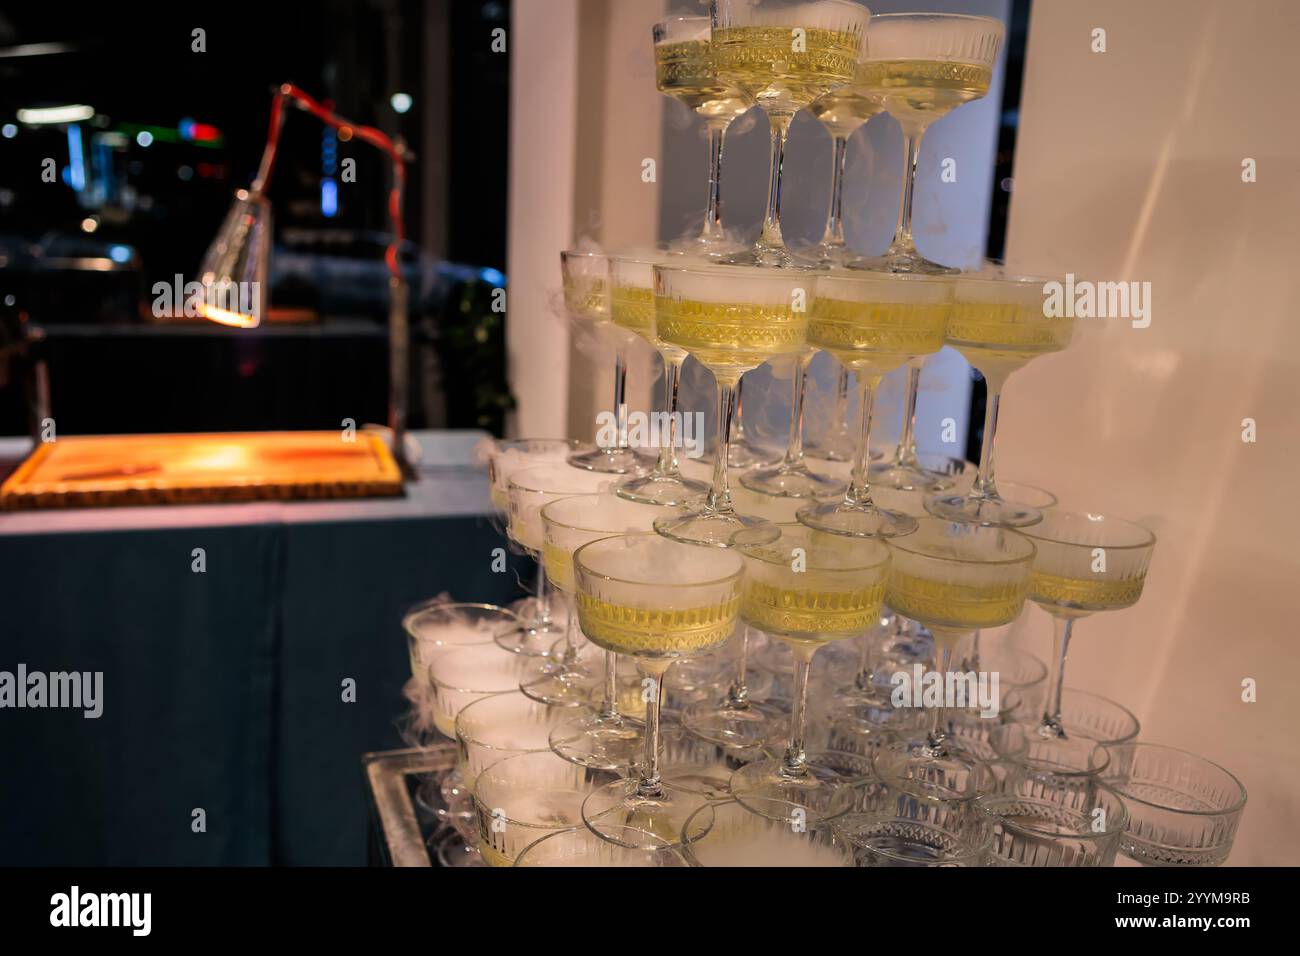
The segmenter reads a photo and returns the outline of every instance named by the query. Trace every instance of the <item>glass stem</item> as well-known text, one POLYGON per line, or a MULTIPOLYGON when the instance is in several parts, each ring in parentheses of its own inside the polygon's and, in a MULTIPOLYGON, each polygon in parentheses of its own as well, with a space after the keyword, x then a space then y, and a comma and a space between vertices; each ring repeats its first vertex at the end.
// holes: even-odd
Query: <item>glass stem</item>
POLYGON ((826 247, 833 246, 844 247, 845 241, 842 213, 843 186, 848 140, 846 136, 835 134, 833 138, 833 166, 831 190, 827 220, 821 245, 826 247))
POLYGON ((1074 618, 1054 616, 1054 651, 1047 703, 1039 730, 1040 735, 1045 736, 1066 737, 1062 721, 1062 703, 1064 675, 1074 618))
POLYGON ((747 673, 747 658, 749 634, 749 625, 742 623, 741 628, 740 648, 735 679, 728 693, 727 706, 733 709, 742 709, 748 706, 747 673))
POLYGON ((842 432, 847 433, 849 426, 847 421, 848 407, 848 395, 850 384, 850 376, 847 368, 840 366, 837 375, 835 398, 833 413, 834 433, 842 432))
POLYGON ((607 650, 604 655, 604 695, 600 712, 600 716, 606 718, 613 718, 619 715, 617 696, 617 658, 615 653, 607 650))
POLYGON ((709 175, 709 189, 705 220, 701 234, 701 239, 707 242, 715 242, 723 239, 725 235, 721 222, 721 179, 725 134, 730 120, 712 120, 708 124, 710 160, 709 175))
POLYGON ((895 235, 889 251, 893 253, 915 253, 916 249, 912 233, 913 203, 917 165, 924 129, 908 130, 904 128, 904 154, 903 191, 897 221, 895 235))
POLYGON ((872 689, 873 682, 872 659, 872 631, 868 631, 861 639, 860 661, 858 673, 855 682, 858 689, 866 691, 872 689))
POLYGON ((536 589, 537 595, 536 599, 537 607, 537 628, 545 627, 551 625, 551 597, 548 578, 546 572, 544 563, 539 555, 537 559, 536 589))
POLYGON ((997 493, 994 477, 994 441, 997 428, 1001 391, 1001 382, 986 377, 987 391, 979 470, 969 496, 976 499, 997 498, 997 493))
POLYGON ((661 447, 655 473, 656 478, 676 478, 679 474, 679 464, 676 452, 677 438, 677 412, 679 396, 680 376, 683 360, 661 353, 664 364, 664 375, 665 387, 663 404, 668 416, 668 441, 661 447))
POLYGON ((971 657, 967 665, 966 669, 971 671, 978 672, 980 668, 980 642, 981 630, 975 630, 973 636, 971 657))
POLYGON ((916 413, 921 372, 920 363, 909 364, 908 381, 902 430, 896 451, 894 463, 896 467, 913 467, 917 465, 915 434, 916 413))
POLYGON ((784 251, 784 243, 781 233, 780 215, 782 172, 784 154, 789 128, 793 114, 783 112, 769 114, 771 150, 767 204, 762 232, 758 244, 759 249, 784 251))
POLYGON ((655 661, 641 663, 641 672, 653 680, 652 699, 647 702, 645 727, 644 756, 637 788, 637 796, 648 800, 662 796, 663 790, 659 770, 660 718, 664 676, 668 663, 655 661))
POLYGON ((707 511, 714 513, 732 513, 733 509, 729 487, 728 466, 730 447, 730 430, 736 406, 736 383, 719 380, 717 384, 717 425, 718 445, 711 487, 706 503, 707 511))
POLYGON ((563 597, 567 615, 567 622, 565 630, 565 646, 562 661, 566 667, 576 664, 578 656, 578 647, 576 639, 578 624, 574 595, 564 592, 563 597))
POLYGON ((735 384, 735 401, 736 405, 733 425, 734 433, 732 437, 736 443, 743 443, 745 439, 743 408, 743 377, 735 384))
POLYGON ((787 448, 782 465, 783 470, 791 470, 801 466, 804 459, 802 437, 803 419, 806 389, 806 372, 814 353, 809 352, 796 357, 792 375, 792 413, 787 448))
POLYGON ((616 447, 620 450, 627 448, 627 411, 625 401, 626 374, 627 370, 625 351, 621 347, 616 350, 616 357, 614 381, 614 409, 618 429, 616 441, 616 447))
POLYGON ((946 738, 946 719, 945 697, 948 673, 951 667, 952 647, 950 642, 937 640, 936 644, 941 644, 939 673, 941 680, 940 704, 934 709, 931 719, 931 726, 927 741, 928 747, 932 756, 943 756, 947 755, 946 738))
POLYGON ((791 645, 794 653, 794 683, 791 716, 790 740, 782 761, 781 774, 790 777, 804 777, 808 772, 804 742, 806 726, 808 684, 813 654, 817 648, 809 648, 802 645, 791 645))
POLYGON ((881 378, 878 374, 869 370, 864 369, 857 372, 860 395, 859 424, 859 439, 855 453, 850 484, 845 496, 845 505, 853 507, 868 507, 872 505, 868 476, 869 456, 869 439, 872 420, 875 390, 881 378))

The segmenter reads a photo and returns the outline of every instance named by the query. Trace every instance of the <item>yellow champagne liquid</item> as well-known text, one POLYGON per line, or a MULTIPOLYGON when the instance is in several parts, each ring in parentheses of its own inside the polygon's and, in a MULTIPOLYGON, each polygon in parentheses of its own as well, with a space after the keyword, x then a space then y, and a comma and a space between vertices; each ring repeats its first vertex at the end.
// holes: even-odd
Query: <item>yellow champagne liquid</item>
MULTIPOLYGON (((849 86, 841 87, 819 97, 810 104, 809 111, 833 134, 846 137, 872 117, 883 111, 883 103, 877 94, 868 92, 856 82, 849 86)), ((859 73, 865 64, 858 66, 859 73)))
POLYGON ((793 310, 789 304, 704 302, 657 296, 655 300, 657 331, 662 341, 688 351, 702 364, 714 371, 749 371, 776 355, 799 352, 804 349, 810 313, 793 310))
POLYGON ((805 106, 824 93, 853 79, 861 39, 858 34, 821 29, 805 29, 801 49, 796 50, 796 36, 792 27, 762 26, 741 26, 713 30, 713 41, 719 75, 752 95, 759 104, 782 110, 805 106))
POLYGON ((577 281, 566 276, 563 282, 563 291, 566 308, 578 318, 590 321, 604 321, 609 319, 609 309, 606 292, 606 281, 599 278, 594 278, 577 281))
POLYGON ((718 78, 709 42, 705 39, 670 43, 660 43, 655 46, 656 70, 656 84, 659 91, 677 99, 706 119, 731 120, 746 112, 751 104, 743 92, 718 78))
MULTIPOLYGON (((820 589, 814 579, 797 588, 780 587, 766 582, 747 580, 740 612, 747 622, 766 633, 808 643, 822 643, 860 635, 878 625, 885 589, 884 579, 866 588, 846 589, 842 586, 820 589)), ((815 579, 815 572, 804 572, 815 579)))
POLYGON ((549 582, 556 588, 567 593, 572 593, 574 589, 574 577, 572 553, 566 549, 556 545, 547 540, 543 546, 543 562, 549 582))
POLYGON ((497 867, 513 867, 515 861, 493 848, 480 838, 479 847, 479 851, 485 863, 490 866, 497 867))
POLYGON ((611 290, 611 318, 615 324, 643 338, 651 344, 655 345, 654 324, 654 297, 651 289, 625 285, 614 285, 611 290))
POLYGON ((740 599, 738 595, 724 603, 693 608, 668 610, 631 607, 612 603, 578 592, 577 604, 582 631, 590 641, 605 649, 621 654, 650 657, 697 653, 715 648, 725 642, 733 632, 740 599))
POLYGON ((1069 345, 1073 331, 1073 319, 1069 317, 1045 317, 1041 305, 958 301, 953 304, 947 327, 947 342, 964 356, 972 366, 982 371, 990 365, 1013 371, 1037 356, 1062 350, 1069 345))
POLYGON ((938 581, 891 569, 885 600, 892 610, 927 626, 967 631, 1001 626, 1015 619, 1021 611, 1026 593, 1025 581, 1011 582, 976 583, 938 581))
POLYGON ((885 109, 906 129, 910 126, 923 127, 962 104, 986 96, 991 80, 991 68, 980 64, 946 60, 896 59, 892 60, 874 60, 861 64, 855 76, 854 86, 861 91, 880 95, 885 109))
POLYGON ((1051 612, 1072 610, 1085 612, 1126 608, 1136 603, 1143 590, 1145 575, 1134 578, 1115 580, 1098 576, 1086 578, 1065 577, 1035 571, 1030 579, 1029 598, 1051 612))
POLYGON ((950 303, 877 303, 838 299, 818 296, 811 311, 807 336, 808 345, 830 352, 847 367, 855 369, 873 369, 884 374, 906 363, 912 357, 935 353, 943 346, 945 329, 951 307, 950 303))

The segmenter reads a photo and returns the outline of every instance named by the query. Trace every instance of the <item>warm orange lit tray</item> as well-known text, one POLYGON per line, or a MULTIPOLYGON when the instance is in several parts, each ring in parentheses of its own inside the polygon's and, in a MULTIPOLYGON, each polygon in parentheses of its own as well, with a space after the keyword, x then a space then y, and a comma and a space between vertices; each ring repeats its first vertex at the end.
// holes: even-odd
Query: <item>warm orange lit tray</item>
POLYGON ((379 434, 358 431, 350 443, 337 431, 323 432, 276 432, 64 437, 39 446, 0 487, 0 508, 11 510, 75 507, 399 496, 403 493, 399 469, 379 434))

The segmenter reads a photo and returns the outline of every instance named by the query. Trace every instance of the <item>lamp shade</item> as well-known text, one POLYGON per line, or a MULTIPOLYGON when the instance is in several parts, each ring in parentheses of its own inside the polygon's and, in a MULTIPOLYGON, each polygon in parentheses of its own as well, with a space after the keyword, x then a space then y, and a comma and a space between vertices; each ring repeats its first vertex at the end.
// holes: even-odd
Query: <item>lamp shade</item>
POLYGON ((235 201, 202 261, 199 272, 202 295, 199 311, 205 318, 218 323, 245 328, 257 327, 265 310, 268 287, 267 280, 272 218, 270 203, 262 194, 241 189, 237 191, 235 201))

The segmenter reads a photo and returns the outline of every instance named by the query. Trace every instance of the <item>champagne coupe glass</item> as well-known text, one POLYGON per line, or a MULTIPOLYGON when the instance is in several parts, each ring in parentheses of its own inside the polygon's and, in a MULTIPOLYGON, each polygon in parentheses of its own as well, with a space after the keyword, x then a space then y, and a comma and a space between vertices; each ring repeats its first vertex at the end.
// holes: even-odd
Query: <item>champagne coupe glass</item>
MULTIPOLYGON (((486 696, 517 690, 524 659, 504 652, 493 643, 487 644, 476 643, 452 647, 436 654, 429 665, 426 677, 430 692, 430 713, 435 728, 451 741, 456 739, 455 720, 461 709, 486 696)), ((468 800, 470 792, 458 767, 443 780, 442 795, 447 807, 445 820, 458 830, 467 842, 472 839, 474 831, 472 804, 468 800)))
MULTIPOLYGON (((493 762, 514 754, 546 750, 548 733, 562 711, 529 699, 518 690, 487 695, 464 706, 456 716, 454 724, 458 753, 456 772, 462 780, 465 794, 473 794, 476 777, 493 762)), ((480 866, 485 864, 477 849, 477 823, 474 815, 472 798, 468 798, 465 826, 455 828, 460 840, 444 839, 436 848, 445 866, 480 866)), ((504 653, 494 648, 499 656, 504 653)))
POLYGON ((670 848, 633 849, 614 844, 600 838, 584 827, 551 833, 529 845, 515 860, 514 867, 644 867, 649 868, 684 867, 689 865, 679 850, 670 848))
POLYGON ((513 866, 517 857, 528 847, 544 836, 581 826, 583 802, 596 786, 602 785, 612 774, 589 770, 564 760, 548 751, 518 753, 495 762, 476 777, 474 792, 480 853, 490 866, 513 866))
POLYGON ((564 463, 550 463, 515 472, 508 483, 510 513, 508 536, 538 563, 538 624, 530 628, 522 627, 499 633, 496 639, 501 648, 529 657, 549 657, 556 642, 563 637, 567 664, 577 651, 572 630, 575 623, 570 614, 563 630, 551 621, 553 597, 542 555, 544 544, 544 528, 540 513, 544 505, 559 498, 596 492, 607 492, 618 480, 605 473, 583 471, 564 463))
MULTIPOLYGON (((809 110, 830 133, 832 141, 832 179, 827 217, 822 241, 804 254, 826 267, 844 267, 861 258, 847 249, 842 214, 843 185, 849 140, 856 131, 884 108, 879 96, 867 91, 855 81, 820 96, 810 104, 809 110)), ((862 70, 869 41, 865 36, 859 51, 858 71, 862 70)))
POLYGON ((942 518, 1005 527, 1025 527, 1039 522, 1042 511, 1001 497, 994 479, 994 445, 1001 393, 1009 375, 1036 357, 1067 348, 1073 335, 1073 318, 1053 313, 1047 279, 1015 276, 998 270, 966 274, 954 279, 954 301, 948 327, 948 344, 961 353, 986 378, 987 400, 979 472, 969 494, 941 496, 927 502, 927 510, 942 518))
MULTIPOLYGON (((496 513, 508 523, 509 513, 508 481, 516 471, 549 463, 566 461, 570 455, 591 452, 596 447, 590 443, 566 439, 512 439, 508 440, 493 440, 488 444, 487 459, 491 501, 496 513)), ((538 601, 536 597, 529 597, 511 604, 510 609, 519 615, 525 627, 533 627, 543 623, 538 616, 538 601)), ((535 590, 540 594, 542 582, 539 578, 535 590)), ((537 573, 540 579, 541 569, 538 565, 537 573)), ((552 613, 557 609, 549 608, 552 613)))
POLYGON ((840 362, 856 372, 860 392, 859 435, 850 485, 842 501, 811 504, 798 512, 798 520, 812 528, 843 535, 891 537, 910 533, 917 526, 914 517, 878 508, 872 501, 868 477, 869 441, 875 392, 883 376, 917 356, 937 352, 941 347, 951 305, 952 283, 946 277, 846 271, 820 273, 808 329, 809 344, 832 353, 840 362))
POLYGON ((579 547, 573 557, 577 589, 577 608, 583 631, 592 642, 609 651, 636 657, 646 681, 647 704, 644 757, 629 780, 615 782, 592 793, 583 806, 583 817, 591 831, 612 842, 634 847, 679 845, 685 820, 706 798, 673 785, 671 774, 660 774, 660 725, 664 674, 674 660, 718 649, 731 635, 737 622, 743 564, 738 554, 686 545, 657 535, 634 534, 599 539, 579 547))
POLYGON ((1023 532, 1038 547, 1028 597, 1053 617, 1055 629, 1051 679, 1044 713, 1035 731, 1042 738, 1067 739, 1079 730, 1062 721, 1062 696, 1066 660, 1074 621, 1095 612, 1117 610, 1132 606, 1140 599, 1155 542, 1154 534, 1141 526, 1102 514, 1049 511, 1040 524, 1023 532))
POLYGON ((725 135, 732 121, 745 113, 754 103, 747 93, 718 77, 711 41, 711 24, 708 16, 668 18, 654 25, 653 32, 656 68, 656 86, 660 92, 681 102, 704 119, 709 133, 709 194, 703 229, 697 238, 674 244, 674 251, 712 255, 737 252, 742 247, 727 238, 721 222, 721 177, 725 135))
POLYGON ((516 690, 483 697, 463 707, 457 715, 454 724, 459 751, 459 768, 471 792, 477 777, 490 766, 500 760, 519 753, 548 751, 550 731, 562 717, 564 710, 538 702, 516 690))
POLYGON ((747 623, 787 645, 794 655, 795 665, 790 737, 782 759, 752 762, 734 772, 731 792, 743 803, 756 799, 779 799, 827 814, 842 798, 843 776, 810 760, 804 750, 808 700, 808 680, 815 652, 826 643, 863 634, 878 624, 885 588, 890 553, 882 541, 831 535, 796 524, 780 527, 780 538, 773 542, 749 544, 746 539, 750 532, 740 532, 734 541, 744 557, 746 569, 741 614, 747 623))
MULTIPOLYGON (((1007 625, 1022 612, 1037 549, 1028 538, 1009 529, 988 528, 923 518, 913 536, 890 540, 891 564, 885 601, 896 612, 929 628, 940 651, 940 672, 946 688, 954 650, 963 637, 978 629, 1007 625)), ((944 706, 933 707, 929 733, 904 739, 876 760, 880 778, 894 787, 924 796, 937 795, 944 799, 973 798, 987 775, 987 766, 947 737, 944 706)))
MULTIPOLYGON (((408 636, 408 653, 416 692, 416 725, 422 745, 433 720, 429 701, 429 669, 434 659, 454 647, 493 644, 494 634, 518 627, 519 618, 508 609, 491 604, 457 603, 438 599, 422 602, 403 616, 403 627, 408 636)), ((416 790, 416 800, 444 820, 454 812, 468 810, 463 777, 455 770, 439 779, 431 774, 416 790), (440 789, 443 806, 440 808, 433 796, 440 789)))
POLYGON ((681 370, 688 355, 684 350, 661 340, 656 333, 653 282, 653 265, 668 258, 666 253, 643 251, 610 257, 610 304, 612 317, 615 324, 643 338, 660 353, 664 366, 664 391, 663 408, 668 422, 668 435, 655 434, 661 446, 655 469, 643 477, 628 480, 618 487, 617 494, 632 501, 653 505, 677 505, 700 502, 709 489, 703 482, 683 477, 680 471, 676 450, 679 434, 678 394, 681 370))
POLYGON ((923 135, 931 123, 964 103, 986 96, 1005 29, 997 19, 967 15, 898 13, 873 16, 866 37, 866 56, 853 85, 864 94, 879 96, 885 110, 899 123, 904 135, 903 188, 894 239, 883 257, 865 262, 868 268, 907 273, 954 274, 953 270, 927 260, 917 250, 911 230, 917 165, 923 135))
POLYGON ((853 867, 852 846, 832 825, 800 804, 774 799, 761 799, 752 807, 737 801, 724 801, 700 807, 685 824, 685 843, 680 850, 692 866, 710 867, 853 867))
POLYGON ((1219 866, 1228 859, 1248 796, 1237 778, 1220 766, 1200 756, 1176 748, 1140 742, 1112 746, 1113 766, 1123 769, 1122 774, 1104 778, 1124 797, 1129 813, 1127 829, 1120 840, 1120 852, 1133 861, 1152 866, 1219 866))
POLYGON ((930 493, 938 493, 954 487, 960 474, 965 471, 966 461, 939 455, 933 467, 926 467, 918 457, 915 436, 916 414, 920 380, 924 358, 915 358, 908 362, 908 374, 902 428, 897 446, 889 459, 870 466, 871 481, 878 487, 888 487, 903 491, 923 490, 930 493))
POLYGON ((681 517, 661 519, 654 524, 657 532, 680 542, 729 548, 732 536, 741 529, 769 525, 762 519, 738 514, 733 506, 728 476, 730 431, 735 409, 735 390, 741 375, 776 356, 803 352, 809 312, 814 306, 814 274, 791 270, 728 266, 683 266, 662 264, 654 266, 656 331, 660 339, 689 353, 713 373, 717 384, 717 426, 718 444, 711 487, 703 507, 681 517))
MULTIPOLYGON (((544 561, 552 584, 572 601, 576 590, 572 554, 583 545, 600 538, 629 533, 652 533, 653 520, 665 512, 662 507, 640 504, 605 493, 557 499, 544 506, 541 513, 544 526, 544 561)), ((553 729, 549 745, 560 756, 589 768, 613 770, 628 766, 642 742, 641 726, 619 712, 616 653, 605 649, 601 699, 598 709, 569 716, 553 729)))
POLYGON ((760 494, 794 498, 806 498, 842 494, 846 489, 846 484, 837 478, 813 472, 805 462, 802 441, 807 368, 815 353, 812 348, 792 357, 791 380, 791 417, 787 449, 781 461, 774 466, 755 469, 741 475, 741 485, 760 494))
MULTIPOLYGON (((597 334, 611 327, 608 266, 607 256, 601 252, 578 250, 566 250, 561 253, 564 301, 569 314, 581 322, 590 325, 597 334)), ((634 476, 644 474, 648 469, 647 461, 626 444, 626 360, 623 343, 619 341, 615 347, 614 401, 612 410, 617 432, 613 445, 572 453, 567 461, 576 467, 602 473, 634 476)))
POLYGON ((1014 775, 998 791, 978 796, 974 806, 988 817, 993 832, 992 865, 999 866, 1064 867, 1112 867, 1129 817, 1123 800, 1117 791, 1093 779, 1046 774, 1014 775))
MULTIPOLYGON (((682 724, 690 734, 744 760, 772 738, 774 723, 782 711, 765 700, 775 679, 771 673, 752 669, 750 649, 753 644, 749 625, 742 621, 739 628, 739 652, 736 657, 734 679, 730 682, 722 699, 697 703, 682 714, 682 724), (751 687, 752 679, 757 679, 757 687, 751 687)), ((775 524, 793 524, 795 511, 802 506, 801 500, 761 494, 741 486, 735 490, 735 505, 743 513, 763 518, 775 524)))
POLYGON ((987 817, 978 811, 971 801, 924 798, 875 781, 867 784, 855 810, 836 819, 833 824, 855 850, 855 865, 862 867, 977 867, 987 865, 992 843, 992 834, 987 817))
POLYGON ((712 38, 718 76, 746 93, 768 116, 771 133, 771 157, 768 196, 762 232, 753 249, 725 260, 733 264, 788 267, 800 264, 786 249, 780 227, 781 176, 788 129, 795 114, 819 96, 852 81, 870 14, 865 6, 845 0, 711 0, 712 38))

